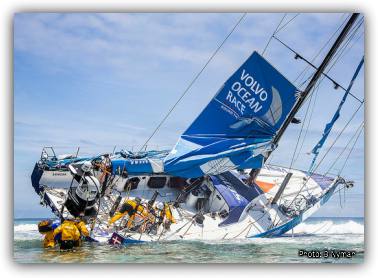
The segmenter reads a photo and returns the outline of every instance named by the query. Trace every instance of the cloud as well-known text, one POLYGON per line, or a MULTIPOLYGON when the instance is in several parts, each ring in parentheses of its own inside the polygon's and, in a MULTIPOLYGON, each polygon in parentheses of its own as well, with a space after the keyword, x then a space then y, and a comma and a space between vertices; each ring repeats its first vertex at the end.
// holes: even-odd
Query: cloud
MULTIPOLYGON (((19 13, 14 16, 15 136, 15 174, 27 172, 38 158, 42 147, 46 145, 56 146, 59 152, 73 152, 79 145, 83 154, 112 151, 113 147, 137 149, 142 145, 238 20, 242 14, 187 14, 57 13, 19 13)), ((170 148, 211 99, 222 84, 254 50, 261 51, 284 14, 248 14, 150 142, 151 148, 170 148)), ((340 14, 304 14, 300 15, 276 35, 308 58, 312 58, 347 16, 340 14)), ((332 84, 325 81, 320 87, 307 139, 296 165, 306 168, 310 156, 305 155, 319 139, 326 123, 330 120, 343 92, 332 90, 332 84)), ((265 54, 265 58, 290 80, 294 80, 306 65, 301 61, 293 59, 293 54, 273 39, 265 54)), ((332 75, 344 85, 348 83, 354 68, 363 54, 363 36, 332 70, 332 75)), ((273 154, 275 160, 283 164, 289 164, 300 126, 291 126, 273 154)), ((325 149, 342 128, 357 103, 349 99, 325 149)), ((363 118, 362 110, 336 146, 335 153, 340 149, 363 118)), ((363 158, 363 140, 362 136, 354 153, 353 166, 363 158)), ((354 92, 360 97, 364 97, 363 86, 364 77, 361 73, 354 86, 354 92)), ((17 180, 14 186, 21 190, 30 187, 26 175, 23 180, 17 180)), ((363 168, 358 166, 356 172, 349 166, 349 171, 358 179, 363 181, 363 168)), ((289 20, 296 14, 288 14, 285 21, 289 20)), ((305 108, 298 114, 303 120, 305 108)), ((325 55, 323 50, 316 63, 325 55)))
MULTIPOLYGON (((206 30, 207 25, 215 25, 220 15, 211 15, 207 18, 190 15, 173 15, 169 14, 153 16, 141 14, 78 14, 46 14, 46 16, 39 14, 17 14, 15 18, 15 36, 14 43, 16 51, 26 52, 41 58, 54 70, 61 69, 71 70, 79 61, 84 71, 88 67, 100 70, 109 70, 123 78, 134 80, 141 74, 132 75, 135 71, 130 69, 143 67, 146 74, 160 69, 171 61, 183 62, 195 65, 202 64, 210 54, 209 50, 215 48, 219 35, 215 37, 213 33, 206 30), (197 32, 198 28, 204 32, 197 32), (143 45, 143 52, 139 51, 143 45), (148 59, 149 63, 144 62, 148 59)), ((225 18, 234 17, 226 15, 225 18)))

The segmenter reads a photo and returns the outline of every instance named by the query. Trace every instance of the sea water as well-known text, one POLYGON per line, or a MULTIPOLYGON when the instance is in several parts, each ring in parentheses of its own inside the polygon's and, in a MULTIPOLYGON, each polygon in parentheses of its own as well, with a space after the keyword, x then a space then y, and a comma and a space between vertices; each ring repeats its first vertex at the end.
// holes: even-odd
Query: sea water
POLYGON ((69 252, 62 252, 57 249, 43 249, 42 244, 42 236, 38 233, 37 226, 39 219, 14 219, 14 261, 21 263, 307 263, 362 263, 364 255, 364 218, 310 218, 295 228, 294 233, 290 232, 283 237, 216 241, 181 241, 146 243, 119 247, 105 244, 86 243, 81 247, 69 252), (351 251, 352 257, 348 258, 342 251, 351 251), (312 253, 300 256, 300 250, 312 253), (326 250, 329 251, 328 258, 324 256, 326 250), (337 254, 345 255, 337 258, 337 254))

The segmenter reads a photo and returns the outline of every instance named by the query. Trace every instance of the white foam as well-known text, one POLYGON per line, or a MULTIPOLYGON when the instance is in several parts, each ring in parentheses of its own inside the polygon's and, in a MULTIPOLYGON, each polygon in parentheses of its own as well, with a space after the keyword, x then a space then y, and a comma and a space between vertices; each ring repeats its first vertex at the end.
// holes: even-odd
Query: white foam
POLYGON ((247 244, 251 243, 256 244, 304 244, 304 245, 317 243, 320 241, 327 244, 330 243, 337 243, 360 244, 364 242, 364 225, 353 220, 349 220, 344 222, 328 220, 323 220, 323 221, 308 223, 305 222, 300 224, 294 228, 294 237, 291 237, 291 230, 282 237, 264 238, 228 239, 217 241, 203 241, 209 244, 247 244))
MULTIPOLYGON (((331 220, 327 220, 314 223, 302 223, 294 228, 294 235, 299 236, 304 234, 311 235, 334 235, 333 237, 329 237, 328 240, 333 241, 345 240, 345 235, 350 235, 347 237, 351 240, 355 240, 358 242, 364 241, 364 225, 351 220, 344 222, 340 222, 338 223, 331 220), (357 236, 352 239, 349 236, 357 236)), ((41 239, 44 237, 38 232, 38 228, 37 224, 18 224, 14 226, 14 240, 20 240, 41 239)), ((255 242, 266 243, 271 243, 275 241, 281 242, 294 241, 299 239, 295 237, 293 238, 280 238, 258 239, 254 239, 255 242)), ((230 242, 235 243, 235 240, 226 240, 222 243, 230 242)), ((240 243, 245 242, 242 238, 240 243)), ((287 235, 291 234, 290 230, 287 235)), ((302 238, 303 241, 308 239, 302 238)), ((310 237, 308 240, 311 241, 310 237)), ((250 239, 245 240, 249 241, 250 239)))
POLYGON ((38 228, 37 224, 19 224, 14 226, 14 239, 17 240, 22 240, 41 239, 42 237, 42 235, 38 232, 38 228))
POLYGON ((305 222, 300 224, 294 228, 294 234, 317 234, 321 235, 326 234, 354 234, 359 235, 364 234, 364 225, 356 222, 352 220, 342 223, 336 223, 330 220, 323 221, 316 223, 307 223, 305 222))
POLYGON ((19 224, 14 226, 14 232, 25 232, 38 231, 38 227, 37 224, 19 224))

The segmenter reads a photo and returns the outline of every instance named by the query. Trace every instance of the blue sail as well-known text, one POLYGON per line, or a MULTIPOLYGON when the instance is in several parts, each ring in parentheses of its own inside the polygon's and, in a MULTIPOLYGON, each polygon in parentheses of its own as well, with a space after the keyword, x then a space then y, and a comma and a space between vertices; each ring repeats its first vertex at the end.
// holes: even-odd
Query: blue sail
POLYGON ((267 152, 273 149, 272 139, 280 128, 295 104, 297 88, 292 84, 261 56, 256 51, 252 54, 242 65, 223 85, 215 96, 191 125, 181 136, 173 149, 164 160, 164 171, 172 175, 186 177, 198 177, 207 174, 216 175, 234 169, 261 168, 267 152))
POLYGON ((243 216, 245 210, 252 200, 263 193, 258 187, 253 184, 249 186, 245 184, 238 178, 230 172, 226 172, 216 176, 209 176, 215 188, 223 198, 228 207, 228 214, 227 218, 220 223, 219 226, 224 226, 232 224, 240 221, 243 216))
POLYGON ((330 122, 326 125, 321 138, 318 142, 314 147, 311 152, 314 156, 308 171, 309 174, 313 169, 320 150, 324 144, 334 125, 340 116, 340 112, 348 96, 353 85, 355 80, 357 77, 364 62, 364 55, 356 69, 347 89, 344 94, 342 100, 341 100, 337 109, 330 122))

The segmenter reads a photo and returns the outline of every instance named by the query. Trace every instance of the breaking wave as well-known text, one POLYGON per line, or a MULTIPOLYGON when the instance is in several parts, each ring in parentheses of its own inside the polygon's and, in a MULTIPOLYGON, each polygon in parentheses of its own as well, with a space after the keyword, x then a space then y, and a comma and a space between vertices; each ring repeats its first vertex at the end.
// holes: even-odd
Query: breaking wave
POLYGON ((41 239, 42 237, 43 236, 39 234, 37 224, 17 224, 15 225, 14 226, 14 240, 24 240, 41 239))
POLYGON ((37 231, 38 229, 38 228, 37 224, 19 224, 14 226, 14 232, 26 232, 37 231))
MULTIPOLYGON (((305 222, 300 224, 294 228, 294 234, 299 235, 364 235, 364 227, 363 223, 359 223, 353 220, 343 221, 344 222, 330 220, 314 221, 305 222)), ((44 237, 38 232, 38 228, 37 224, 14 224, 14 240, 18 241, 33 240, 40 240, 44 237)), ((291 234, 290 230, 287 235, 291 234)), ((271 241, 271 239, 267 241, 271 241)))
POLYGON ((142 249, 138 246, 123 248, 115 248, 106 244, 96 245, 86 245, 77 253, 61 254, 55 249, 45 251, 42 247, 43 236, 39 234, 37 224, 30 221, 25 221, 20 223, 14 222, 14 238, 13 247, 16 260, 22 262, 61 262, 61 258, 69 262, 150 262, 166 261, 165 254, 173 262, 254 262, 258 263, 275 262, 305 262, 302 258, 298 258, 298 249, 327 249, 355 250, 358 254, 357 262, 363 260, 364 246, 364 222, 354 219, 310 219, 294 228, 294 236, 289 233, 281 237, 275 238, 258 238, 226 239, 219 241, 204 240, 198 241, 177 241, 145 244, 142 249))
POLYGON ((294 233, 307 234, 337 234, 364 234, 364 225, 355 221, 351 220, 339 223, 331 220, 325 220, 327 221, 322 221, 315 223, 307 223, 305 222, 300 224, 294 228, 294 233))

